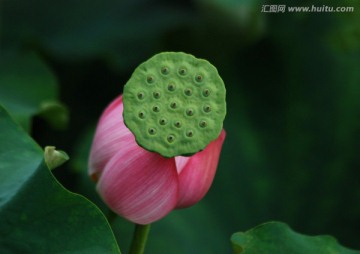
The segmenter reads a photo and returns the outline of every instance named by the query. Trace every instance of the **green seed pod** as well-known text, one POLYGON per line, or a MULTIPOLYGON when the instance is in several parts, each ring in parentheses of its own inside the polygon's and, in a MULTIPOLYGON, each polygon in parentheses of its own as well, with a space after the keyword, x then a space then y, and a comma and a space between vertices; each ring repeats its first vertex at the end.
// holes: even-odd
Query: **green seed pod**
POLYGON ((134 135, 138 144, 149 151, 156 152, 165 157, 184 156, 191 155, 205 148, 209 143, 217 138, 221 131, 226 113, 226 104, 225 99, 226 93, 224 84, 215 67, 205 60, 196 58, 191 55, 180 52, 164 52, 156 55, 140 65, 134 72, 124 88, 123 98, 124 108, 123 117, 126 125, 134 135))

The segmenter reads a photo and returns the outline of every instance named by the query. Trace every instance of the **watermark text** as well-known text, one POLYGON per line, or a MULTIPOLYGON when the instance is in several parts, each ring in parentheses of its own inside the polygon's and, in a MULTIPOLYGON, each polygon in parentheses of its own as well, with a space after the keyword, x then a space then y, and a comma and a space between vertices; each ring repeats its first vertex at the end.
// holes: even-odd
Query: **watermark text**
POLYGON ((323 6, 314 6, 316 5, 308 6, 297 6, 277 5, 262 5, 261 12, 268 13, 276 13, 295 12, 293 13, 300 12, 319 13, 323 13, 350 12, 354 12, 354 7, 352 6, 341 6, 343 7, 338 6, 338 7, 322 5, 323 6))

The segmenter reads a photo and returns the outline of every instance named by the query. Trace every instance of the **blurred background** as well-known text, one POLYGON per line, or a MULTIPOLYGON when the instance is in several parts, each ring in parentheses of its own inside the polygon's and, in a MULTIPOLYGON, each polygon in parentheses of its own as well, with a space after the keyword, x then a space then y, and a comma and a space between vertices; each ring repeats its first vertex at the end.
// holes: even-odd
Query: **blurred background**
MULTIPOLYGON (((53 145, 69 154, 71 160, 53 173, 70 190, 85 195, 107 213, 107 209, 97 196, 93 184, 87 177, 87 158, 95 126, 102 111, 110 101, 122 93, 123 86, 139 64, 161 51, 183 51, 208 60, 216 66, 226 85, 228 112, 224 125, 227 135, 217 173, 212 187, 203 201, 193 207, 173 212, 161 221, 154 223, 149 238, 147 253, 231 253, 229 237, 236 231, 245 231, 263 222, 276 220, 288 223, 294 230, 310 235, 331 234, 347 247, 360 249, 360 55, 360 1, 305 0, 301 1, 195 0, 94 0, 90 1, 2 0, 0 6, 0 79, 5 80, 7 74, 13 73, 11 85, 0 87, 0 101, 24 126, 41 146, 53 145), (354 6, 354 13, 265 13, 260 11, 264 4, 294 6, 354 6)), ((126 254, 133 228, 132 224, 119 218, 113 227, 122 251, 126 254)))

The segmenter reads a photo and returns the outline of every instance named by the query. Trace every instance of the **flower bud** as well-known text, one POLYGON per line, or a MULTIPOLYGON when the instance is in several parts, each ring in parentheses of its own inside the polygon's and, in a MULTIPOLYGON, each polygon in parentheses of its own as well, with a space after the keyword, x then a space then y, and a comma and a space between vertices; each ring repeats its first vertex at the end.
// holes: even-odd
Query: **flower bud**
POLYGON ((56 147, 52 146, 46 146, 44 150, 44 159, 46 164, 50 170, 51 170, 60 166, 64 163, 69 160, 69 156, 66 153, 66 152, 60 150, 56 150, 56 147))
POLYGON ((112 102, 104 112, 98 124, 91 150, 89 164, 89 173, 92 178, 97 180, 97 189, 104 202, 117 214, 137 224, 148 224, 158 220, 165 216, 174 209, 188 207, 195 204, 202 199, 209 189, 214 178, 221 150, 225 137, 225 133, 223 129, 218 138, 209 144, 204 150, 189 157, 179 156, 171 158, 166 158, 156 153, 145 150, 136 143, 134 135, 128 130, 123 121, 122 114, 123 108, 122 95, 112 102))
POLYGON ((222 128, 224 118, 226 113, 225 92, 225 87, 215 67, 208 62, 183 53, 166 52, 157 55, 138 67, 124 88, 124 94, 115 99, 106 109, 99 120, 91 149, 89 163, 89 174, 97 183, 97 189, 104 202, 116 213, 137 224, 149 224, 162 218, 174 209, 188 207, 202 199, 209 189, 214 178, 221 150, 225 137, 225 132, 222 128))

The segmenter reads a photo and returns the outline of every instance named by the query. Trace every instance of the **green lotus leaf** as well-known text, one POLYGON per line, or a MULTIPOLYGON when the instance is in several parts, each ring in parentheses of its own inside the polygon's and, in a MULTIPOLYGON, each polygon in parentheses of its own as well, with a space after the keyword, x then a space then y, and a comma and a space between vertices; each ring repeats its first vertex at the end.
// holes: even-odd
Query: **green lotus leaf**
POLYGON ((62 129, 66 127, 68 122, 68 113, 66 107, 57 101, 58 93, 58 89, 56 79, 50 70, 36 54, 31 52, 21 52, 5 51, 0 58, 0 102, 9 112, 14 118, 25 130, 30 131, 31 127, 31 118, 37 114, 46 120, 54 127, 58 129, 62 129))
POLYGON ((44 152, 23 130, 20 126, 15 123, 1 105, 0 107, 0 202, 0 253, 120 253, 111 229, 105 217, 96 206, 83 197, 67 190, 54 178, 44 161, 44 152))
POLYGON ((231 238, 233 249, 235 254, 259 254, 257 253, 266 254, 317 254, 359 254, 360 251, 351 250, 341 246, 334 237, 323 235, 325 236, 309 236, 298 233, 292 230, 287 224, 278 222, 269 222, 258 226, 246 232, 241 232, 233 234, 231 238))

